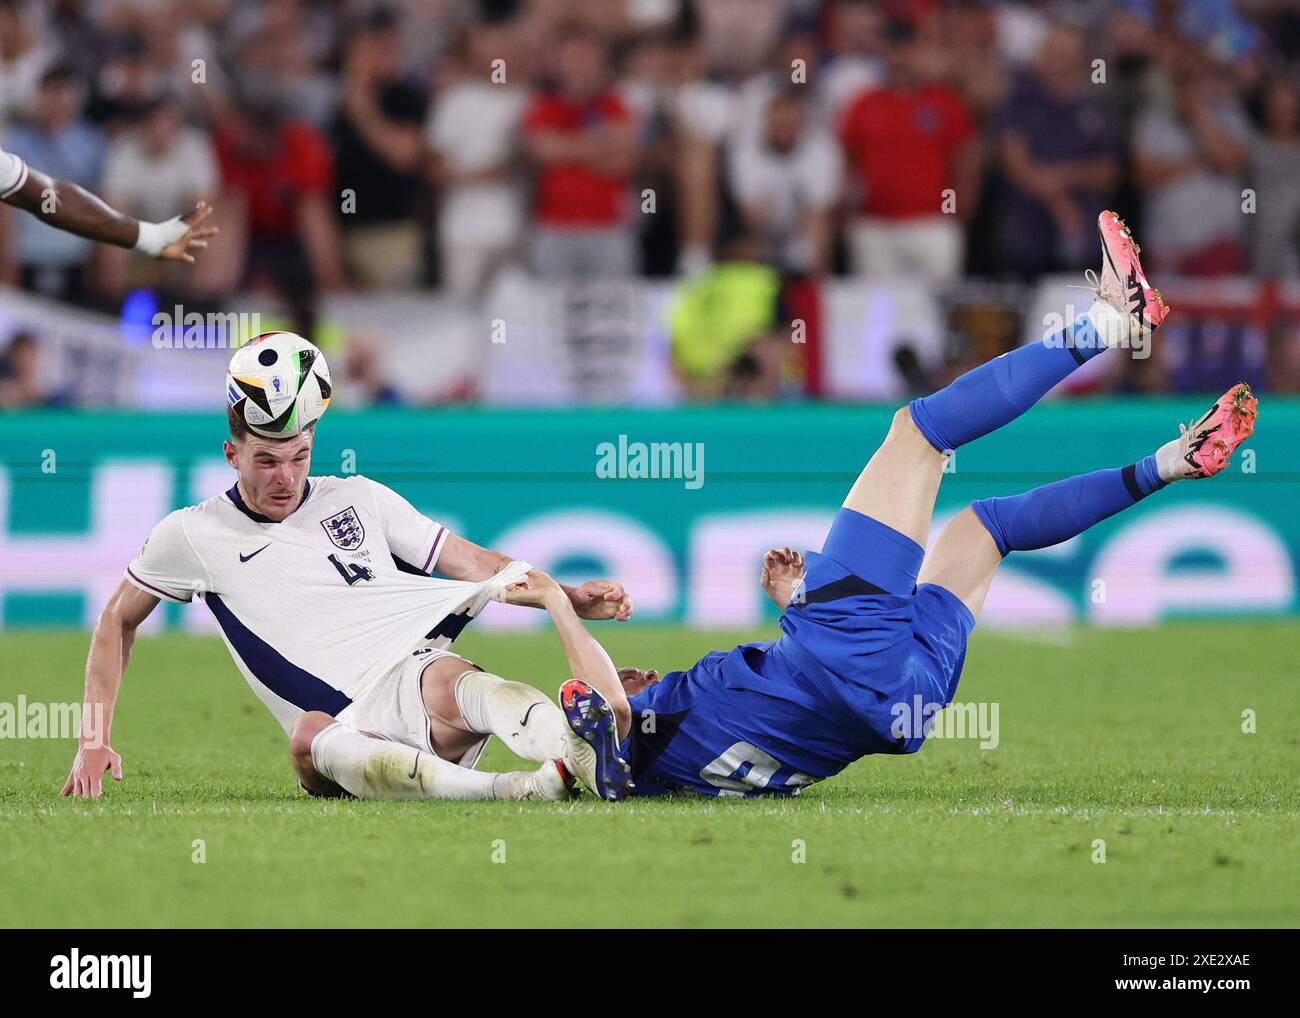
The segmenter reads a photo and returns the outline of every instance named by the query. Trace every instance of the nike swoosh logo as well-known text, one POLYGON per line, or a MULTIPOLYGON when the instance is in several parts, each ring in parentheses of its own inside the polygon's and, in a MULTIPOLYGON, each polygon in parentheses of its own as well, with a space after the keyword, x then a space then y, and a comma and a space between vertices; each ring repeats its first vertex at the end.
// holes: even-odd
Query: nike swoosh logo
POLYGON ((414 779, 417 775, 420 754, 418 750, 413 766, 412 771, 408 777, 414 779))
POLYGON ((270 541, 268 544, 247 555, 240 553, 239 558, 241 563, 245 563, 270 546, 270 541))
POLYGON ((541 702, 536 702, 529 707, 523 716, 520 723, 520 727, 526 727, 531 712, 535 707, 540 705, 541 702))

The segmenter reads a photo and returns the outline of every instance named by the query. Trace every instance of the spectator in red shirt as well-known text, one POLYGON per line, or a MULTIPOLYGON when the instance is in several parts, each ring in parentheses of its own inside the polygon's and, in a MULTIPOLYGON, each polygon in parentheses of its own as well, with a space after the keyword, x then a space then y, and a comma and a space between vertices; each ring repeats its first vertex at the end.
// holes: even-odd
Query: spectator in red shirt
POLYGON ((535 271, 542 276, 626 276, 636 272, 636 237, 629 215, 629 176, 636 158, 636 141, 630 113, 608 84, 608 57, 604 41, 584 28, 566 30, 555 49, 554 88, 536 97, 524 116, 525 148, 536 165, 534 224, 530 258, 535 271))
POLYGON ((243 267, 244 283, 268 282, 291 306, 304 335, 310 335, 314 298, 318 289, 335 290, 345 286, 334 207, 334 163, 324 135, 309 124, 283 117, 276 102, 267 97, 245 97, 219 123, 213 135, 223 181, 223 200, 241 224, 247 241, 243 267))
POLYGON ((964 101, 952 88, 936 80, 935 51, 918 38, 910 22, 894 21, 887 27, 887 79, 882 87, 864 92, 849 106, 839 129, 857 186, 860 213, 848 230, 849 254, 855 273, 877 276, 910 275, 937 282, 957 277, 962 268, 965 245, 961 222, 973 213, 978 190, 974 124, 964 101))

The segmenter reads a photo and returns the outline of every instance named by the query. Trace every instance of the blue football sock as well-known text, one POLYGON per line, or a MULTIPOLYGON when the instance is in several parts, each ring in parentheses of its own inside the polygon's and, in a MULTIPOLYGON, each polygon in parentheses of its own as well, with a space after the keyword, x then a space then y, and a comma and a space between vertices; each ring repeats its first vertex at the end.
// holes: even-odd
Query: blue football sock
POLYGON ((1013 496, 974 500, 972 507, 992 537, 1003 557, 1013 550, 1031 550, 1055 545, 1081 533, 1097 523, 1131 506, 1149 494, 1165 485, 1157 473, 1155 456, 1151 455, 1131 466, 1102 470, 1068 478, 1013 496))
POLYGON ((912 401, 909 406, 912 420, 933 447, 942 452, 953 450, 1008 423, 1026 411, 1081 364, 1107 348, 1089 315, 1084 315, 1045 341, 1020 347, 983 364, 960 376, 944 389, 912 401))

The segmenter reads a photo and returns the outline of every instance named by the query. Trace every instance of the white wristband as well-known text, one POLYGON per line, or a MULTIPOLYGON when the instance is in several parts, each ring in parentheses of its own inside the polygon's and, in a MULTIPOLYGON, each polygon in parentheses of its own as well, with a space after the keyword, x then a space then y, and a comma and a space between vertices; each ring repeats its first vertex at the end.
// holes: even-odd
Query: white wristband
POLYGON ((138 223, 139 231, 135 249, 156 258, 160 255, 163 249, 181 239, 189 227, 182 222, 179 215, 160 223, 155 223, 142 221, 138 223))

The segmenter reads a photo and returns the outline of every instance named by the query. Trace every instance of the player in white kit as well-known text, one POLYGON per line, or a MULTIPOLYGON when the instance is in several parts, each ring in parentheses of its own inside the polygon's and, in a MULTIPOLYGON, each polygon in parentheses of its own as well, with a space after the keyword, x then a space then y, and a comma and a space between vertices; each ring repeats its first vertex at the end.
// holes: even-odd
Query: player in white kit
MULTIPOLYGON (((445 648, 485 603, 524 578, 529 566, 468 542, 420 513, 396 492, 365 477, 309 477, 315 420, 292 438, 268 438, 253 432, 232 406, 228 418, 231 435, 223 450, 238 479, 227 492, 165 516, 129 567, 95 626, 87 667, 85 702, 104 705, 103 746, 83 740, 62 794, 99 796, 105 770, 121 779, 121 759, 108 745, 114 707, 136 629, 162 600, 189 602, 198 597, 213 613, 238 669, 289 735, 292 760, 303 789, 316 795, 350 794, 366 798, 570 798, 574 774, 595 789, 595 751, 572 732, 558 707, 534 688, 486 673, 445 648), (492 733, 520 756, 543 763, 538 770, 495 774, 472 770, 492 733), (428 576, 435 567, 448 581, 428 576)), ((599 579, 566 591, 582 618, 627 620, 633 604, 619 584, 599 579)))
POLYGON ((137 250, 156 258, 194 263, 194 252, 207 247, 207 239, 217 233, 217 228, 201 226, 212 213, 212 206, 200 201, 190 213, 159 223, 138 221, 111 208, 93 194, 70 182, 50 177, 38 169, 30 167, 18 156, 0 149, 0 202, 29 212, 53 227, 99 242, 137 250))

